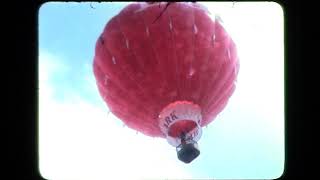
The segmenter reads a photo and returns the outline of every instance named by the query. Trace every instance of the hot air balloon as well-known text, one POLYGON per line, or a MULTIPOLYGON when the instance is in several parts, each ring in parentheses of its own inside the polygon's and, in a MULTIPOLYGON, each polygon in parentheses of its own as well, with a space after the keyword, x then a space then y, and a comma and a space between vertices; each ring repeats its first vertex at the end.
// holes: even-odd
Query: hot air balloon
POLYGON ((235 43, 219 21, 210 17, 207 10, 196 3, 177 2, 170 5, 155 22, 154 21, 162 11, 164 6, 160 9, 157 4, 143 3, 128 4, 123 10, 108 22, 96 43, 93 68, 97 86, 101 96, 112 113, 125 123, 128 127, 136 130, 148 136, 166 138, 169 144, 176 147, 178 159, 188 164, 200 154, 197 142, 202 134, 202 127, 208 125, 224 108, 235 89, 235 83, 238 72, 239 66, 235 43))

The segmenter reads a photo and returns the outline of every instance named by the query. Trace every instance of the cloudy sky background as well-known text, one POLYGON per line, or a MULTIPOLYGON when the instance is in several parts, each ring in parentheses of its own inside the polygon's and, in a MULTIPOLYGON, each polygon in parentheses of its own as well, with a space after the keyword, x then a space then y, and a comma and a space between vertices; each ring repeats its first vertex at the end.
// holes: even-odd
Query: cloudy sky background
POLYGON ((118 13, 127 3, 87 3, 55 3, 51 2, 43 5, 39 11, 39 165, 39 171, 44 178, 51 179, 130 179, 151 178, 155 179, 174 178, 256 179, 271 179, 279 177, 282 173, 284 168, 284 66, 283 13, 281 7, 275 3, 204 3, 213 14, 217 13, 222 19, 226 28, 237 44, 240 61, 240 69, 238 79, 237 88, 223 112, 209 125, 203 129, 203 134, 199 142, 201 155, 190 164, 184 164, 177 159, 175 149, 163 139, 147 137, 133 130, 123 126, 122 122, 110 113, 98 92, 92 70, 95 42, 109 19, 118 13))

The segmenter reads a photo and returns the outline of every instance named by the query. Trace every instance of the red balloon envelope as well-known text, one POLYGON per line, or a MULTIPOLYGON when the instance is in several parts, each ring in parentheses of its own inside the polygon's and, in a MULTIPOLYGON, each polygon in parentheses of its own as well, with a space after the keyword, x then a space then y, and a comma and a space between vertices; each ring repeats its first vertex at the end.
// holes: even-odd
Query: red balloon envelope
POLYGON ((189 163, 200 154, 196 143, 202 135, 201 128, 211 122, 226 105, 235 88, 235 82, 239 67, 236 48, 234 43, 219 21, 210 18, 207 11, 195 3, 172 3, 154 23, 154 21, 163 10, 164 6, 159 7, 157 3, 153 5, 145 3, 135 3, 127 6, 117 15, 110 20, 96 43, 96 47, 93 68, 99 91, 111 112, 124 122, 127 126, 149 136, 166 138, 171 145, 177 147, 178 158, 184 162, 189 163))

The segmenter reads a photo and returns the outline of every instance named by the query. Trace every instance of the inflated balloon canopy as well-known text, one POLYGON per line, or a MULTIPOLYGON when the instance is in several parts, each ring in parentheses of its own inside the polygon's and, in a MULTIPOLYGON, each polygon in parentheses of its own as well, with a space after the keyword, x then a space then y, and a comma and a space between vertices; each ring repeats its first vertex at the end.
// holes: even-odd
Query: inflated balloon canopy
POLYGON ((164 11, 164 5, 141 3, 130 4, 108 22, 101 35, 97 40, 93 67, 99 91, 111 112, 121 120, 129 127, 149 136, 166 138, 171 145, 177 147, 179 159, 189 164, 199 153, 196 142, 200 139, 202 132, 201 127, 205 126, 215 119, 217 115, 226 105, 235 88, 235 82, 239 67, 235 44, 218 20, 213 19, 209 16, 208 11, 196 3, 180 3, 173 3, 164 11))

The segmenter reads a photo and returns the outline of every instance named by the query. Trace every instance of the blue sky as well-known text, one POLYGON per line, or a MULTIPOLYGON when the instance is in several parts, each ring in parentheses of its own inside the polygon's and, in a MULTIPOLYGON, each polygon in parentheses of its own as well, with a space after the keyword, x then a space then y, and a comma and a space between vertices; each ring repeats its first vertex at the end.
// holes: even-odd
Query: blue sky
POLYGON ((128 3, 91 3, 92 8, 89 3, 50 3, 43 4, 39 11, 39 154, 40 172, 47 179, 97 179, 170 178, 260 179, 272 179, 281 175, 284 167, 284 92, 283 13, 281 7, 275 3, 236 3, 233 7, 231 3, 209 3, 205 4, 208 9, 221 17, 226 28, 237 44, 240 61, 240 68, 236 90, 226 107, 212 123, 203 129, 203 133, 199 143, 201 153, 199 157, 190 164, 184 164, 177 159, 175 149, 163 139, 146 137, 124 126, 122 122, 110 113, 98 92, 92 70, 95 42, 109 19, 118 13, 128 3), (132 144, 136 145, 128 152, 127 147, 132 144))

